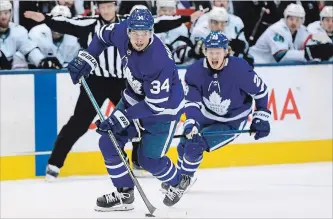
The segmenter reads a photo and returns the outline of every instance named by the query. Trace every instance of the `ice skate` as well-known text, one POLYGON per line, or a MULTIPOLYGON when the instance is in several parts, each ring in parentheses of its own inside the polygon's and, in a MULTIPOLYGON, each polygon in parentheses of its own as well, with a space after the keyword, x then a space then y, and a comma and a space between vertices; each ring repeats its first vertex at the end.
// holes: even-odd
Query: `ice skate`
POLYGON ((45 179, 47 182, 51 182, 55 181, 59 174, 60 170, 59 168, 53 165, 49 164, 48 163, 46 170, 46 174, 45 179))
POLYGON ((161 189, 160 190, 163 194, 167 193, 167 192, 169 188, 171 186, 166 183, 162 182, 161 185, 161 189))
POLYGON ((175 205, 181 198, 188 187, 191 183, 191 177, 186 175, 183 175, 182 173, 180 183, 176 186, 175 187, 169 186, 169 187, 166 193, 165 197, 163 201, 164 204, 170 207, 171 206, 175 205))
MULTIPOLYGON (((161 182, 161 186, 160 191, 164 194, 166 194, 170 186, 171 185, 167 185, 169 184, 163 182, 162 184, 161 182)), ((197 180, 197 178, 193 176, 192 178, 191 176, 190 184, 187 188, 184 193, 187 193, 197 180)))
POLYGON ((117 191, 102 196, 97 199, 95 210, 98 211, 102 212, 119 211, 126 211, 133 210, 134 208, 133 204, 134 200, 134 189, 130 188, 119 188, 121 189, 117 189, 117 191))

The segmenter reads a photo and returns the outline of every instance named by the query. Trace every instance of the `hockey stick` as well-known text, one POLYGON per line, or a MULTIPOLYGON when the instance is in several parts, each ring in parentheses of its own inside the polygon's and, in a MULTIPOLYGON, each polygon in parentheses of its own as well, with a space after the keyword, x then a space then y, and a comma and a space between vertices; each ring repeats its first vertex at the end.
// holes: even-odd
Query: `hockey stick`
MULTIPOLYGON (((210 136, 227 135, 232 135, 244 133, 250 133, 254 131, 248 130, 227 130, 225 131, 208 132, 202 133, 203 136, 210 136)), ((183 134, 184 135, 174 135, 173 138, 183 138, 187 137, 183 134)))
MULTIPOLYGON (((135 185, 147 208, 150 214, 146 214, 146 216, 154 217, 155 216, 166 216, 166 213, 164 213, 160 210, 159 210, 151 204, 137 179, 134 175, 132 171, 123 154, 122 150, 121 150, 117 141, 114 135, 111 130, 108 130, 108 134, 117 152, 128 172, 135 185)), ((101 121, 104 121, 105 119, 93 95, 88 85, 83 77, 81 77, 80 82, 84 88, 89 98, 99 117, 101 121)))

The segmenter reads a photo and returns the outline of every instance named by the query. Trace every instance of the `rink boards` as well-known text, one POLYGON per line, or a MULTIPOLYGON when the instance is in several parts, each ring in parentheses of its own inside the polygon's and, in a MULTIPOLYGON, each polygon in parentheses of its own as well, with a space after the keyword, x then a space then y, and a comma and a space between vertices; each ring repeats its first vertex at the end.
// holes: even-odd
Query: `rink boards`
MULTIPOLYGON (((270 136, 260 141, 255 141, 245 133, 237 139, 232 144, 210 154, 206 153, 201 168, 290 163, 295 163, 319 161, 332 161, 332 63, 311 65, 290 65, 258 66, 254 69, 270 87, 269 100, 269 108, 273 112, 272 129, 270 136)), ((64 70, 59 72, 51 70, 31 70, 27 71, 0 71, 0 174, 1 180, 32 178, 45 175, 45 167, 58 132, 72 114, 79 92, 79 86, 73 86, 69 77, 64 70)), ((91 126, 85 135, 76 142, 61 172, 61 176, 78 175, 106 174, 102 158, 97 144, 99 137, 92 122, 91 126)), ((106 100, 101 110, 106 116, 110 114, 113 104, 106 100)), ((168 154, 175 160, 177 156, 175 148, 178 141, 174 140, 168 154)), ((182 79, 186 70, 180 67, 179 73, 182 79)), ((177 133, 181 133, 181 122, 177 129, 177 133)), ((130 144, 126 148, 131 149, 130 144)))

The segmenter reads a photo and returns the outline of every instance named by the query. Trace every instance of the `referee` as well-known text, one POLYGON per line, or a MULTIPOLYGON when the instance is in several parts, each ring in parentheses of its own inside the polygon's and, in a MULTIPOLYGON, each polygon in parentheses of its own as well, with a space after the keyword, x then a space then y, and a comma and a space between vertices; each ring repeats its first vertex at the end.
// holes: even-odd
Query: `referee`
MULTIPOLYGON (((90 43, 94 35, 103 25, 111 23, 118 23, 126 17, 122 18, 116 14, 117 8, 117 1, 96 1, 100 15, 84 17, 78 17, 70 19, 62 17, 54 17, 37 12, 29 11, 25 12, 25 17, 32 19, 38 22, 43 22, 53 30, 60 33, 76 36, 79 40, 81 47, 86 49, 90 43)), ((82 86, 80 88, 80 94, 73 114, 66 125, 64 125, 56 139, 53 150, 49 159, 46 171, 46 181, 52 181, 58 176, 60 169, 63 165, 67 155, 75 143, 81 136, 85 134, 94 118, 96 113, 91 103, 82 86)), ((111 46, 104 50, 97 60, 99 65, 91 74, 87 82, 100 108, 108 97, 116 105, 121 98, 121 93, 125 88, 125 77, 122 70, 121 62, 121 58, 116 47, 111 46)), ((154 27, 155 32, 165 32, 175 28, 186 22, 193 22, 204 13, 196 12, 189 16, 174 16, 174 19, 160 20, 156 21, 154 27)), ((140 167, 137 161, 137 150, 139 143, 133 143, 133 149, 132 156, 133 170, 137 169, 137 173, 141 174, 140 167)))

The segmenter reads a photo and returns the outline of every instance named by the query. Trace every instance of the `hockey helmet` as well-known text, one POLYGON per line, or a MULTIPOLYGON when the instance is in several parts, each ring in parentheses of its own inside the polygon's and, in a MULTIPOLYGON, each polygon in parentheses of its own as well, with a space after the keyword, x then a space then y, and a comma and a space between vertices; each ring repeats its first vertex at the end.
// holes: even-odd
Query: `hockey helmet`
POLYGON ((176 1, 174 0, 157 0, 156 6, 158 7, 156 8, 167 7, 172 8, 176 8, 176 1))
POLYGON ((210 32, 208 36, 206 38, 204 42, 205 49, 206 48, 221 48, 228 49, 229 42, 228 38, 221 32, 220 31, 216 32, 210 32))
POLYGON ((321 10, 320 15, 320 19, 323 20, 323 18, 328 17, 333 17, 333 6, 326 6, 321 10))
POLYGON ((229 18, 229 17, 228 13, 226 9, 222 7, 213 7, 213 8, 208 14, 208 16, 209 20, 213 20, 225 22, 228 22, 229 18))
POLYGON ((5 0, 1 0, 0 3, 0 11, 11 10, 12 10, 12 5, 10 1, 5 0))
POLYGON ((302 22, 304 22, 305 18, 305 11, 302 5, 298 4, 297 4, 292 3, 288 5, 284 11, 284 16, 285 20, 288 16, 291 16, 298 17, 302 19, 302 22))
POLYGON ((128 29, 131 30, 153 30, 154 20, 152 15, 150 11, 145 6, 143 7, 137 7, 133 9, 128 19, 128 29))
POLYGON ((50 15, 51 15, 55 17, 57 16, 61 16, 69 18, 73 17, 72 16, 70 10, 67 6, 59 5, 57 5, 51 10, 50 15))

